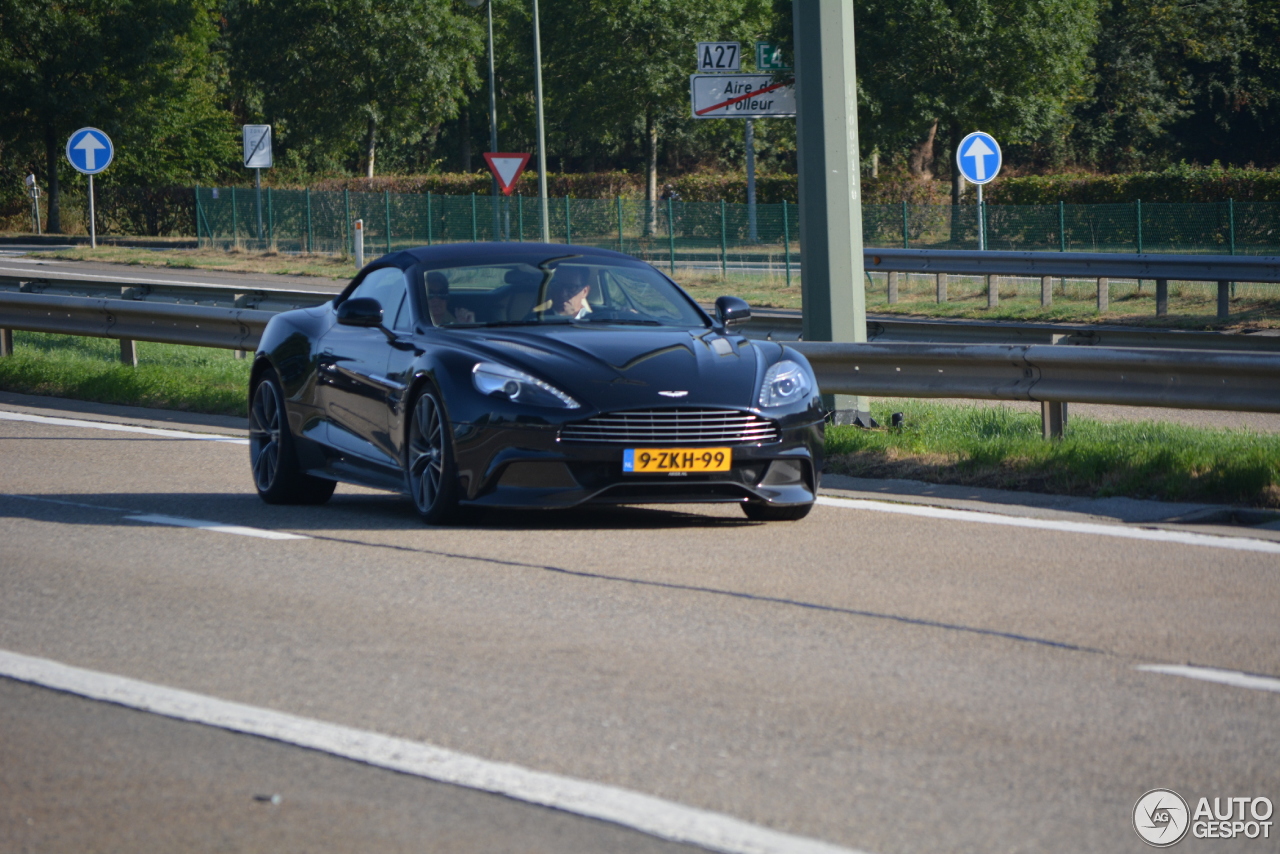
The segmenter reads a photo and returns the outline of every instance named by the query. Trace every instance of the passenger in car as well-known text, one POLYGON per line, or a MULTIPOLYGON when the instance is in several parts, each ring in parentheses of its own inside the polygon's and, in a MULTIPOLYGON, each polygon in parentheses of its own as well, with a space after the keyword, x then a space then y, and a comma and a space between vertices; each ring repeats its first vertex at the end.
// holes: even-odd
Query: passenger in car
POLYGON ((576 266, 566 266, 558 269, 549 286, 550 308, 551 313, 576 319, 584 318, 592 312, 588 299, 591 289, 588 276, 588 272, 585 268, 576 266))
POLYGON ((471 323, 475 321, 475 313, 464 307, 456 307, 451 310, 449 302, 449 281, 442 273, 435 271, 426 273, 427 297, 428 308, 432 323, 437 326, 453 323, 471 323))

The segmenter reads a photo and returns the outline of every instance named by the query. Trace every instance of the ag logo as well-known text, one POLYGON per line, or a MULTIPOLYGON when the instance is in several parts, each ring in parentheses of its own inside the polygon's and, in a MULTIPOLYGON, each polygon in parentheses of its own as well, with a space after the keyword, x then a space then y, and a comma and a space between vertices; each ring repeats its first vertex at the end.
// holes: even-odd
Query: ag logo
POLYGON ((1134 828, 1143 841, 1155 847, 1166 847, 1174 845, 1185 836, 1190 824, 1190 815, 1186 801, 1177 793, 1167 789, 1154 789, 1144 794, 1135 804, 1132 817, 1134 828))

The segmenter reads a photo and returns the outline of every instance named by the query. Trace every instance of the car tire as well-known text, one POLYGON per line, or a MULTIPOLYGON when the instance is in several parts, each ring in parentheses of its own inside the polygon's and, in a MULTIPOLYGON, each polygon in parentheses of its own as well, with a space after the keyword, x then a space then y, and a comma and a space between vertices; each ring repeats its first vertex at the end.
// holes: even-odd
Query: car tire
POLYGON ((761 502, 748 502, 741 505, 746 516, 753 521, 796 521, 802 519, 808 515, 813 506, 813 503, 794 505, 772 505, 761 502))
POLYGON ((457 521, 461 515, 458 503, 458 486, 450 425, 439 395, 434 389, 428 388, 417 397, 412 407, 406 446, 406 471, 410 493, 419 514, 426 523, 436 525, 457 521))
POLYGON ((259 496, 265 503, 283 505, 321 505, 330 499, 337 485, 334 481, 305 474, 299 465, 293 438, 290 431, 280 382, 273 369, 266 369, 250 395, 249 429, 250 462, 259 496))

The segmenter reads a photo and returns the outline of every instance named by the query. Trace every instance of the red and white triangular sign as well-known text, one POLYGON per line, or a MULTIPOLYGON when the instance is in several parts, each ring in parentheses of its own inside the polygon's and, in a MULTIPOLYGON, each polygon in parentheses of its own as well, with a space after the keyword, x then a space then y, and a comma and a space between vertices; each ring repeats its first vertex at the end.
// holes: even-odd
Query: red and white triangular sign
POLYGON ((531 156, 529 153, 495 153, 485 152, 483 155, 492 173, 497 180, 505 196, 513 192, 517 180, 524 170, 531 156))

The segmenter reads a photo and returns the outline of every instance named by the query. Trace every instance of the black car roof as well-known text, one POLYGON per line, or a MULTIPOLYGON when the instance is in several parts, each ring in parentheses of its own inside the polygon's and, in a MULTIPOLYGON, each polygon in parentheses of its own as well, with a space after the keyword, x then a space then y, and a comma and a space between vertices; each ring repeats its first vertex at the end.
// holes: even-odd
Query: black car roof
POLYGON ((521 242, 497 242, 493 243, 449 243, 403 250, 403 254, 430 267, 493 263, 527 263, 534 266, 547 259, 572 255, 606 258, 637 263, 634 257, 614 251, 595 247, 566 244, 552 244, 521 242))

